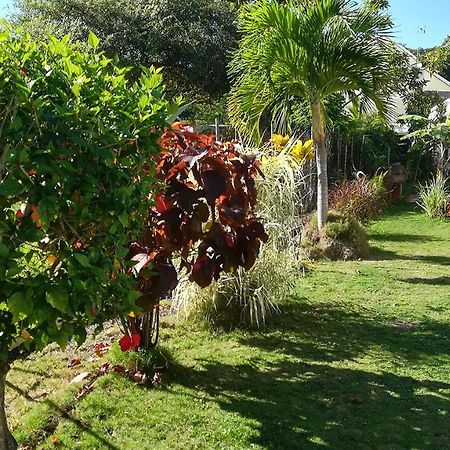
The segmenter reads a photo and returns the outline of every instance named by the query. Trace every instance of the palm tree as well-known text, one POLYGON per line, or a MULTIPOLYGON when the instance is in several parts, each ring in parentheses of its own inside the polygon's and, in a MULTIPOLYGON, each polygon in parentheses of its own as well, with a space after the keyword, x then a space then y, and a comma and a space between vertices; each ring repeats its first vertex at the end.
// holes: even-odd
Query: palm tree
POLYGON ((325 102, 332 96, 339 94, 357 100, 364 110, 377 109, 384 116, 389 110, 389 68, 388 59, 394 45, 390 36, 392 25, 390 17, 371 2, 367 1, 361 4, 353 0, 291 0, 281 3, 274 0, 260 0, 242 7, 240 17, 241 40, 230 65, 230 73, 233 83, 230 96, 229 111, 232 122, 246 135, 258 139, 262 119, 288 113, 291 104, 307 101, 311 116, 313 140, 315 144, 318 181, 318 194, 317 207, 319 229, 326 223, 328 211, 328 191, 325 102))

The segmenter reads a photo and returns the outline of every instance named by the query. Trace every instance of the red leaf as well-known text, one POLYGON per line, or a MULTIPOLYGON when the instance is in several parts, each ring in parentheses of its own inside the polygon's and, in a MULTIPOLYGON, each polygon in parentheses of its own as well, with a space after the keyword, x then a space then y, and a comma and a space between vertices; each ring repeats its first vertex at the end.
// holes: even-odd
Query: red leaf
POLYGON ((101 357, 105 355, 109 349, 109 345, 108 345, 104 343, 99 343, 95 345, 95 352, 97 356, 101 357))
POLYGON ((210 205, 213 205, 218 198, 226 192, 226 181, 223 175, 217 171, 211 170, 203 172, 202 176, 204 185, 205 193, 207 200, 210 205))
POLYGON ((35 226, 39 229, 42 225, 42 221, 41 223, 40 216, 38 211, 38 207, 36 205, 32 205, 32 210, 31 219, 35 222, 35 226))
POLYGON ((170 204, 166 202, 165 198, 161 195, 157 195, 155 199, 155 206, 156 210, 158 213, 162 213, 166 211, 171 205, 170 204))
POLYGON ((108 373, 110 367, 110 363, 108 362, 106 362, 100 366, 99 371, 98 371, 100 375, 106 375, 104 374, 108 373))
POLYGON ((119 374, 124 375, 128 372, 127 371, 125 367, 121 365, 114 365, 113 367, 113 371, 119 374))
POLYGON ((77 366, 81 364, 81 363, 80 359, 72 359, 72 360, 68 362, 67 366, 68 368, 72 368, 77 366))

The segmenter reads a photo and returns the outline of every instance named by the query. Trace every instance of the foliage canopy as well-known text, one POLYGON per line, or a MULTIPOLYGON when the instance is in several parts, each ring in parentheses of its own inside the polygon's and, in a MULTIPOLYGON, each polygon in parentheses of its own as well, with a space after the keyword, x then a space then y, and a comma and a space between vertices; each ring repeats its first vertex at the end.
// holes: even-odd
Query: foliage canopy
POLYGON ((139 234, 151 200, 150 194, 156 185, 150 156, 159 152, 157 142, 170 109, 163 95, 162 77, 158 69, 144 69, 139 79, 132 84, 127 81, 128 68, 119 68, 102 54, 94 51, 99 42, 95 35, 89 34, 90 51, 82 52, 73 47, 66 35, 61 41, 51 36, 48 42, 37 43, 27 34, 5 28, 0 31, 0 108, 3 117, 0 129, 0 288, 1 341, 0 362, 12 356, 10 349, 14 347, 16 352, 25 347, 40 348, 55 341, 63 347, 73 337, 81 341, 85 338, 85 325, 135 309, 135 297, 124 259, 128 252, 128 244, 139 234))
POLYGON ((138 68, 142 65, 164 67, 165 77, 172 91, 194 91, 216 95, 223 94, 228 88, 226 72, 227 56, 235 44, 236 38, 235 9, 227 0, 179 0, 175 2, 170 0, 136 0, 132 2, 125 0, 18 0, 16 4, 18 10, 17 19, 37 36, 50 32, 58 36, 70 33, 75 40, 85 41, 90 30, 100 37, 100 48, 112 57, 117 55, 122 63, 138 68))

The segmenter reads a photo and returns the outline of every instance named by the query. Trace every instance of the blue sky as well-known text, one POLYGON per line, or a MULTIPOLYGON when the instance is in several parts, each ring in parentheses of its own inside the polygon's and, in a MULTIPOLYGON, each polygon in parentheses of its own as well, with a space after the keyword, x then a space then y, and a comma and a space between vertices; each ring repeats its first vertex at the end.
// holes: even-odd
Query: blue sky
MULTIPOLYGON (((423 48, 432 47, 441 43, 446 36, 450 34, 450 22, 447 20, 450 15, 450 0, 390 0, 391 6, 391 14, 393 15, 396 26, 395 33, 396 39, 407 46, 412 48, 423 47, 423 48), (425 29, 425 33, 418 33, 419 28, 425 29)), ((0 0, 0 16, 5 16, 13 3, 13 0, 0 0)))
POLYGON ((411 48, 421 47, 426 48, 435 46, 441 43, 446 36, 450 34, 450 23, 448 19, 450 14, 450 0, 390 0, 392 16, 396 25, 395 34, 397 40, 411 48), (418 28, 424 28, 425 32, 418 33, 418 28))

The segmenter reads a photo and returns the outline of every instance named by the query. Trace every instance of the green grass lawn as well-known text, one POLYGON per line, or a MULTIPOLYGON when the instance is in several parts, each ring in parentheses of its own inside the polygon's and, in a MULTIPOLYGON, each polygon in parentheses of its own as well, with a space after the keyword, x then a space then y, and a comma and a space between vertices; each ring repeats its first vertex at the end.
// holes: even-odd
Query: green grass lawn
POLYGON ((265 330, 257 331, 213 332, 168 322, 163 326, 161 344, 173 356, 174 364, 165 375, 161 388, 143 388, 119 376, 108 375, 99 379, 93 390, 79 401, 75 400, 76 387, 67 384, 74 375, 100 363, 87 361, 78 369, 67 369, 65 353, 52 350, 16 364, 10 373, 9 409, 15 434, 22 445, 31 448, 108 449, 254 449, 450 449, 450 222, 432 222, 422 214, 402 207, 375 223, 370 230, 372 258, 368 261, 320 263, 310 275, 300 280, 291 300, 265 330))

